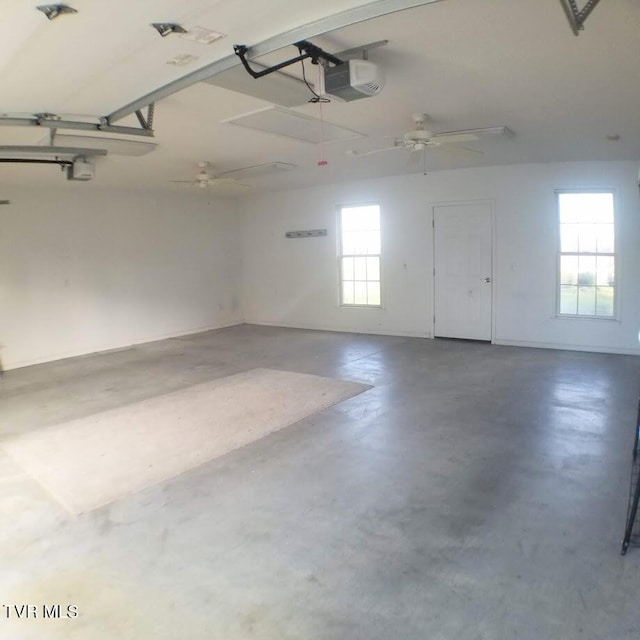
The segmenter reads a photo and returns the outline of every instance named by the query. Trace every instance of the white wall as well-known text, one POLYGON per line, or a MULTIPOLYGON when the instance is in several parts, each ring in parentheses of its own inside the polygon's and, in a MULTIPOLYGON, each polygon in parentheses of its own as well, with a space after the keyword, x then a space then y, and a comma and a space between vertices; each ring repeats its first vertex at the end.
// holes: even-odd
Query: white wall
POLYGON ((575 163, 523 165, 437 172, 427 175, 402 176, 257 196, 242 201, 244 250, 243 301, 246 322, 288 326, 405 335, 430 336, 432 331, 432 207, 434 203, 491 199, 494 209, 494 339, 495 343, 640 353, 638 339, 640 324, 640 210, 636 163, 575 163), (556 318, 557 213, 554 190, 561 188, 613 188, 616 192, 619 316, 617 320, 556 318), (336 251, 336 204, 379 201, 383 212, 383 309, 351 309, 338 306, 338 278, 336 251), (326 227, 330 234, 325 238, 286 240, 285 231, 326 227))
POLYGON ((104 190, 76 184, 62 188, 25 190, 3 186, 1 196, 11 200, 10 206, 0 206, 0 358, 5 369, 238 323, 243 320, 240 299, 241 242, 235 201, 209 198, 196 192, 168 193, 104 190))

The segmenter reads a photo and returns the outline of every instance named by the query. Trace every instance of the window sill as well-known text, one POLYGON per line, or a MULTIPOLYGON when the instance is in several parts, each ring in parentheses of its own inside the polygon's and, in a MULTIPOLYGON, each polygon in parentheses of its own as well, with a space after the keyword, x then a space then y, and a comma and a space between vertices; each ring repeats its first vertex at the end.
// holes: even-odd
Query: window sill
POLYGON ((339 304, 337 308, 344 309, 357 309, 378 310, 382 310, 385 308, 381 305, 367 305, 345 304, 339 304))
POLYGON ((569 320, 594 320, 608 322, 620 322, 619 318, 613 316, 611 317, 584 315, 557 314, 552 318, 556 319, 569 320))

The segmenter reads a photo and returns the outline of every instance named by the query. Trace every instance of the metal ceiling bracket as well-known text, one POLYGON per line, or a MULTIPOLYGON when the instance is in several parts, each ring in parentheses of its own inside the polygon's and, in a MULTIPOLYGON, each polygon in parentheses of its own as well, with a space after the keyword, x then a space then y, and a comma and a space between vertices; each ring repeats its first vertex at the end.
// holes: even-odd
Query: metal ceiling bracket
POLYGON ((176 23, 152 23, 151 25, 159 34, 163 38, 173 33, 177 33, 181 34, 188 33, 186 29, 180 25, 176 23))
POLYGON ((234 52, 240 59, 246 71, 255 79, 259 78, 306 59, 310 57, 313 64, 317 64, 321 60, 337 65, 342 64, 342 60, 326 52, 320 48, 305 40, 293 43, 298 49, 300 54, 296 57, 282 62, 273 66, 264 68, 259 71, 253 70, 248 63, 247 56, 249 49, 246 45, 234 45, 234 52))
POLYGON ((62 4, 49 4, 45 5, 41 5, 36 7, 36 9, 42 12, 49 20, 53 20, 58 17, 65 14, 70 14, 77 13, 77 10, 69 6, 62 4))
POLYGON ((147 108, 147 113, 146 117, 143 115, 142 110, 136 110, 135 113, 141 126, 143 130, 153 131, 153 120, 155 107, 155 103, 151 103, 147 108))
POLYGON ((593 10, 599 2, 599 0, 587 0, 583 8, 579 11, 576 0, 560 0, 569 21, 572 30, 575 36, 578 36, 580 31, 584 29, 584 23, 593 10))

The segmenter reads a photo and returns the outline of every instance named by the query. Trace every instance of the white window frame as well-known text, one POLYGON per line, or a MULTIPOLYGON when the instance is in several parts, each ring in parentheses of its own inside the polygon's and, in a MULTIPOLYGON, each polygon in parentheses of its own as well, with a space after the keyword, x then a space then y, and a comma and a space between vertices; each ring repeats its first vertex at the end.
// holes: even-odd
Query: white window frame
POLYGON ((383 212, 382 205, 378 202, 367 202, 345 203, 336 205, 337 231, 338 277, 338 306, 342 308, 369 309, 382 309, 384 297, 383 291, 382 262, 383 222, 383 212), (380 219, 380 253, 363 255, 361 254, 343 254, 342 247, 342 210, 346 208, 368 207, 373 206, 378 207, 380 219), (376 305, 372 304, 352 304, 343 302, 343 271, 342 267, 343 259, 351 257, 355 258, 370 257, 377 257, 379 262, 380 276, 379 282, 380 288, 380 304, 376 305))
POLYGON ((555 189, 556 210, 557 249, 556 272, 556 318, 565 319, 595 320, 608 322, 619 320, 620 262, 618 249, 617 214, 618 208, 616 191, 612 188, 577 188, 573 189, 555 189), (561 268, 561 259, 563 255, 609 256, 614 258, 614 268, 615 272, 613 313, 611 316, 561 313, 561 289, 562 285, 561 268), (561 242, 560 199, 561 194, 611 194, 613 202, 614 253, 568 252, 562 252, 561 242))

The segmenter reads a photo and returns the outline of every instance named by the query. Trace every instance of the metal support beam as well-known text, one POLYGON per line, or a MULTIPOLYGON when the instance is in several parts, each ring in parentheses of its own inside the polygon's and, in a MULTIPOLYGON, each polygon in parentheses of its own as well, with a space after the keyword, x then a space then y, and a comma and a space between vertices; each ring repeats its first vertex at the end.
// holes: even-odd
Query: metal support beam
MULTIPOLYGON (((150 137, 154 137, 154 131, 150 128, 140 128, 124 126, 117 126, 104 123, 94 123, 43 118, 38 116, 20 118, 0 116, 0 126, 37 126, 52 129, 69 129, 99 132, 106 132, 127 135, 150 137)), ((147 115, 146 121, 148 125, 151 121, 147 115)))
POLYGON ((599 0, 588 0, 580 11, 578 7, 576 0, 560 0, 572 30, 575 36, 578 36, 580 31, 584 29, 584 23, 593 10, 599 2, 599 0))
MULTIPOLYGON (((253 58, 267 54, 296 42, 374 18, 404 10, 437 2, 442 0, 377 0, 338 13, 269 38, 251 47, 247 52, 247 56, 253 58)), ((106 117, 109 124, 119 120, 145 107, 192 85, 210 78, 239 64, 238 56, 232 54, 192 72, 145 95, 113 112, 106 117)))
POLYGON ((311 58, 312 63, 317 64, 320 60, 337 65, 342 64, 343 61, 335 56, 327 53, 320 48, 307 41, 304 40, 293 44, 301 52, 298 56, 269 67, 263 68, 259 71, 252 69, 246 57, 248 47, 244 45, 234 45, 234 51, 241 61, 246 71, 255 79, 259 78, 306 59, 311 58))
POLYGON ((27 145, 0 145, 0 155, 11 153, 12 154, 35 154, 44 155, 67 156, 77 157, 80 156, 106 156, 108 152, 104 149, 100 149, 76 147, 35 146, 27 145))
POLYGON ((144 130, 152 131, 153 127, 153 121, 155 106, 154 102, 147 106, 147 117, 144 116, 141 110, 136 110, 135 114, 141 126, 144 130))
MULTIPOLYGON (((55 164, 61 167, 69 166, 73 166, 73 161, 53 159, 52 160, 36 159, 7 158, 0 158, 0 163, 28 164, 55 164)), ((0 201, 0 204, 9 204, 9 201, 0 201)))

